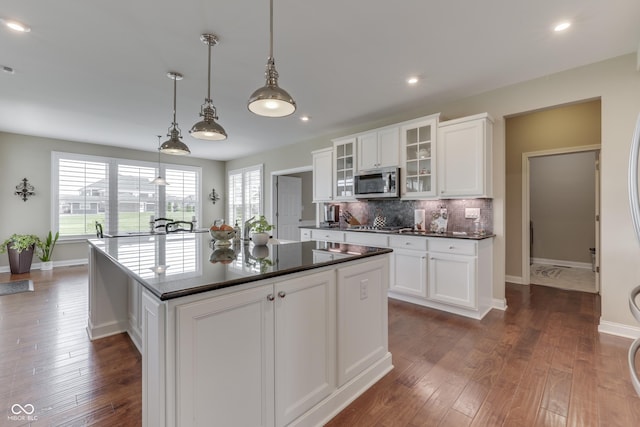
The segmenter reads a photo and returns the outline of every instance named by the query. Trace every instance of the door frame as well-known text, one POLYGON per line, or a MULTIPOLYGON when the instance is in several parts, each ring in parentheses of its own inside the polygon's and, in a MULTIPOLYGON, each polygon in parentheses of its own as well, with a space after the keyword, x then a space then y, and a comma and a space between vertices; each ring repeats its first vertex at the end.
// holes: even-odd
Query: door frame
POLYGON ((600 258, 600 220, 599 216, 600 212, 600 194, 599 187, 600 175, 599 170, 601 146, 600 144, 594 145, 565 147, 554 149, 529 152, 522 153, 522 212, 521 235, 522 246, 521 250, 522 256, 521 262, 522 268, 522 284, 526 285, 530 284, 530 173, 530 158, 564 154, 568 154, 586 152, 596 152, 595 172, 596 178, 595 192, 596 216, 595 220, 596 236, 595 240, 596 252, 596 291, 598 294, 600 290, 599 260, 600 258))
MULTIPOLYGON (((283 175, 287 175, 304 172, 313 172, 313 165, 307 165, 309 166, 304 166, 282 170, 272 171, 270 175, 271 175, 270 183, 271 185, 270 204, 271 208, 271 218, 273 223, 277 223, 277 209, 278 207, 276 202, 278 194, 277 177, 283 175)), ((276 237, 277 235, 277 228, 276 230, 276 237)))

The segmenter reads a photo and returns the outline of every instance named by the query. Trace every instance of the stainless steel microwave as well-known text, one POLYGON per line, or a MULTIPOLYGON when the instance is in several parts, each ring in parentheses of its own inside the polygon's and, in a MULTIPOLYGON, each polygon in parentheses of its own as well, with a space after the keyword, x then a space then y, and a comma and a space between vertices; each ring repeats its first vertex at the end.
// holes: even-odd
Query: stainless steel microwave
POLYGON ((354 187, 355 197, 364 199, 375 198, 396 198, 400 196, 399 191, 399 185, 398 180, 400 176, 400 172, 398 167, 387 167, 384 168, 362 171, 354 176, 354 187))

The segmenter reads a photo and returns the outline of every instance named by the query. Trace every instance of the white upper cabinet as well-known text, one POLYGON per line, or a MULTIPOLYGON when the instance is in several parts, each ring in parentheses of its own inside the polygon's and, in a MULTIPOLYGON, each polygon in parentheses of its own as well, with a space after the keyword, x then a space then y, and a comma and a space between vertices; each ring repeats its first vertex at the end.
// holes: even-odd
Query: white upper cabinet
POLYGON ((403 198, 426 198, 436 196, 435 170, 436 166, 436 138, 439 113, 425 118, 405 123, 400 127, 401 133, 402 160, 403 168, 401 175, 402 182, 401 193, 403 198))
POLYGON ((312 152, 313 172, 313 202, 325 202, 333 200, 333 166, 334 160, 332 147, 327 149, 319 150, 312 152))
POLYGON ((492 131, 493 121, 489 115, 486 113, 440 123, 438 130, 437 149, 437 177, 438 197, 451 198, 476 197, 492 197, 492 131))
POLYGON ((348 138, 334 140, 334 154, 335 158, 334 179, 334 200, 355 200, 354 195, 354 177, 356 157, 356 137, 350 137, 348 138))
POLYGON ((384 167, 391 167, 399 165, 399 152, 400 136, 398 127, 392 127, 390 128, 385 128, 367 133, 357 136, 357 166, 358 171, 374 169, 384 167))

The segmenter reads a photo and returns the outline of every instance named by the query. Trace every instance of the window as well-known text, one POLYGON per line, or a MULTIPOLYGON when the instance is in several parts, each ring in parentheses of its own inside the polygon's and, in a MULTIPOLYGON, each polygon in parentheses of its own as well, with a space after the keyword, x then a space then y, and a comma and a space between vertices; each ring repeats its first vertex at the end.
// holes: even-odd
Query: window
POLYGON ((251 217, 261 215, 263 208, 263 200, 262 177, 263 168, 261 164, 251 167, 230 171, 228 174, 228 222, 233 225, 237 221, 240 226, 251 217))
POLYGON ((190 221, 200 216, 201 168, 177 165, 162 165, 159 173, 155 163, 103 157, 54 152, 52 156, 53 207, 52 229, 60 231, 61 238, 84 237, 95 234, 95 222, 101 223, 105 233, 113 234, 127 232, 149 231, 151 216, 190 221), (151 181, 159 174, 164 175, 170 185, 165 187, 152 185, 151 181))

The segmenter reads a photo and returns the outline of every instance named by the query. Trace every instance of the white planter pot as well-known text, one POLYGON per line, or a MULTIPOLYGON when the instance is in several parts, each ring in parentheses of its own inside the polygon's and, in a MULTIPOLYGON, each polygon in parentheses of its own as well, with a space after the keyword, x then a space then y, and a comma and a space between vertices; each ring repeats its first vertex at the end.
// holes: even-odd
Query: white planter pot
POLYGON ((40 270, 52 270, 53 268, 53 262, 51 261, 42 261, 40 264, 40 270))
POLYGON ((265 233, 252 233, 251 235, 251 239, 255 245, 266 245, 268 241, 270 236, 269 233, 263 232, 265 233))

